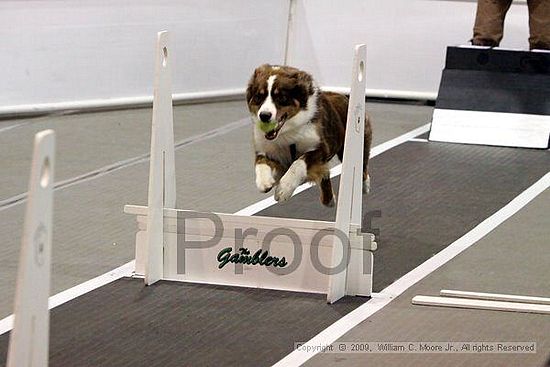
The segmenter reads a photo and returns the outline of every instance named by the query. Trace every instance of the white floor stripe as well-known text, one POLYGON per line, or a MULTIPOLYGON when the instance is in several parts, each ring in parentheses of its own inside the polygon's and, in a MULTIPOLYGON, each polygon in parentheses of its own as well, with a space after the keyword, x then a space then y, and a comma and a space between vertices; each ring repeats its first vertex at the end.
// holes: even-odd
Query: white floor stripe
MULTIPOLYGON (((125 276, 131 275, 134 268, 135 261, 133 260, 109 272, 50 297, 49 307, 51 309, 93 290, 125 276)), ((390 140, 371 149, 371 157, 378 155, 390 149, 407 141, 412 138, 428 131, 431 124, 427 124, 420 127, 398 137, 390 140)), ((239 215, 252 215, 276 203, 272 196, 257 203, 251 205, 235 213, 239 215)), ((13 314, 0 321, 0 335, 12 329, 13 321, 13 314)), ((341 172, 341 164, 331 169, 331 177, 338 176, 341 172)), ((304 184, 297 189, 295 194, 303 191, 312 186, 311 184, 304 184)), ((221 133, 222 132, 210 132, 210 136, 221 133)), ((236 125, 240 124, 242 120, 234 123, 236 125)))
MULTIPOLYGON (((135 267, 135 259, 127 263, 104 274, 80 284, 76 286, 61 292, 53 296, 49 297, 49 309, 52 309, 82 295, 114 281, 123 277, 132 275, 135 267)), ((5 333, 12 329, 13 325, 13 315, 11 315, 1 320, 0 321, 0 335, 5 333)))
MULTIPOLYGON (((478 241, 525 206, 550 186, 550 171, 530 187, 505 206, 447 247, 393 283, 378 294, 373 295, 373 298, 333 324, 309 341, 303 346, 327 345, 335 341, 356 326, 381 309, 406 290, 478 241)), ((300 366, 319 352, 307 352, 295 350, 273 366, 279 367, 286 366, 300 366)))

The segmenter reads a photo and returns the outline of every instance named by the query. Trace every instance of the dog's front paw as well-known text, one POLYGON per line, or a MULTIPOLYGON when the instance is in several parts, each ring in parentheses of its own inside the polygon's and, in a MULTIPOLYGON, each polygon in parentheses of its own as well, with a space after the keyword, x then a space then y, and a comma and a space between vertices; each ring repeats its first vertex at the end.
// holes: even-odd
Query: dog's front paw
POLYGON ((303 159, 298 159, 293 163, 285 174, 281 179, 275 190, 275 200, 282 202, 288 200, 299 185, 304 182, 307 175, 307 167, 303 159))
POLYGON ((287 182, 287 180, 281 180, 281 181, 277 187, 276 186, 274 197, 276 201, 281 202, 287 201, 292 195, 296 187, 287 182))
POLYGON ((272 177, 260 178, 256 177, 256 185, 259 191, 265 193, 269 192, 272 188, 275 183, 275 181, 272 177))
POLYGON ((272 170, 268 165, 264 164, 256 165, 256 185, 260 192, 266 193, 270 191, 275 183, 275 180, 272 175, 272 170))

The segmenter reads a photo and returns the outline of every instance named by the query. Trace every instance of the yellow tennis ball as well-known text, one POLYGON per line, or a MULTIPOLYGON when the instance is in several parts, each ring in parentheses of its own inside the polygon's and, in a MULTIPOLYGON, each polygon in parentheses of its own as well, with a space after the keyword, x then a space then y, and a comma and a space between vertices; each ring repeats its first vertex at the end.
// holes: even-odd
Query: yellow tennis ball
POLYGON ((267 133, 276 129, 277 125, 277 123, 276 121, 272 121, 267 123, 261 121, 257 123, 259 129, 266 133, 267 133))

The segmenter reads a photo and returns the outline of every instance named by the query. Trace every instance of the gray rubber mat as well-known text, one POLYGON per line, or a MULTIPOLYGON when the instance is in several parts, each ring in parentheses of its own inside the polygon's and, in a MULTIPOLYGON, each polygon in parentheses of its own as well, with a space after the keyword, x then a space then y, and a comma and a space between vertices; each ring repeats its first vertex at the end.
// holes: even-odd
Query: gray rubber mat
MULTIPOLYGON (((368 204, 365 195, 363 206, 363 230, 377 234, 378 249, 375 253, 373 290, 378 292, 441 250, 498 210, 548 172, 550 168, 550 154, 546 151, 436 143, 408 142, 372 159, 369 170, 372 181, 368 204)), ((319 192, 317 187, 297 195, 285 204, 273 206, 257 214, 267 216, 327 220, 334 221, 335 209, 321 206, 318 198, 319 192)), ((332 180, 337 192, 339 177, 332 180)))
MULTIPOLYGON (((161 282, 145 288, 142 280, 123 278, 51 310, 50 366, 68 367, 103 366, 115 367, 126 366, 163 366, 265 366, 273 364, 292 351, 295 342, 304 342, 364 302, 367 298, 347 297, 332 306, 325 303, 325 296, 300 293, 170 282, 161 282)), ((9 334, 0 335, 0 366, 5 364, 9 334)))

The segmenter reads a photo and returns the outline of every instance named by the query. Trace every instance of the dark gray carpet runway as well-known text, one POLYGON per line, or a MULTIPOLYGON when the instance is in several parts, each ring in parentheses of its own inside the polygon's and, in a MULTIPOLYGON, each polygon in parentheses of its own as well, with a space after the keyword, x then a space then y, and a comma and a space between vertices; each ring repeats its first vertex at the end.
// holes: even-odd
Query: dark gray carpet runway
MULTIPOLYGON (((76 299, 53 310, 51 316, 50 366, 68 367, 127 366, 167 367, 196 366, 266 366, 276 362, 293 348, 294 342, 306 341, 356 307, 366 299, 348 297, 334 305, 326 305, 325 296, 298 293, 169 282, 161 282, 150 287, 143 287, 143 280, 124 278, 76 299)), ((0 336, 0 353, 3 365, 6 353, 8 333, 0 336)))
MULTIPOLYGON (((50 360, 50 366, 261 366, 273 364, 293 350, 294 342, 306 341, 366 300, 362 298, 346 298, 334 305, 326 305, 324 296, 263 290, 162 282, 151 287, 143 287, 141 280, 121 279, 52 310, 50 360)), ((457 239, 514 198, 547 172, 550 166, 550 155, 547 151, 416 142, 408 142, 374 158, 371 163, 372 192, 365 207, 364 229, 372 228, 379 232, 379 248, 375 255, 374 289, 379 291, 457 239)), ((318 200, 318 188, 313 188, 298 195, 285 204, 271 207, 258 214, 272 216, 334 220, 335 210, 322 208, 318 200)), ((0 335, 0 366, 5 363, 8 334, 0 335)))

